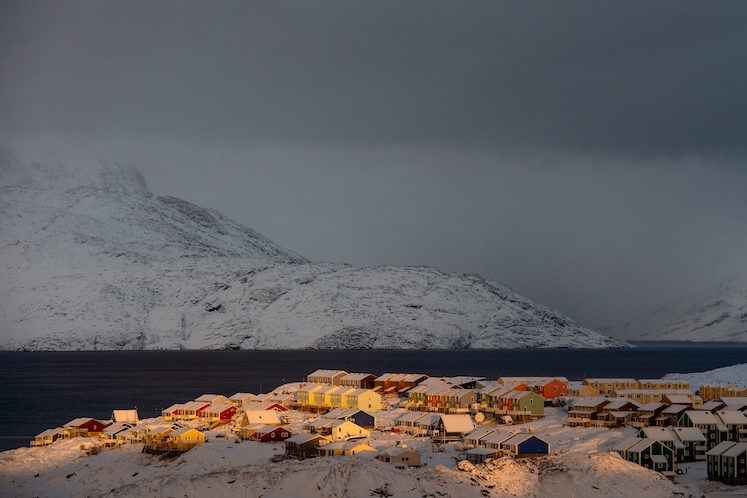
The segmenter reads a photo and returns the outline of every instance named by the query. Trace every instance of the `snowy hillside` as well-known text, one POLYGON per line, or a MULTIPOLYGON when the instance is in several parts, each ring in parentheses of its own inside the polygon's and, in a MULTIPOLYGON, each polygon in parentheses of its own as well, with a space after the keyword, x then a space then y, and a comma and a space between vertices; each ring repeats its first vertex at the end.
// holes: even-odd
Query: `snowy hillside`
POLYGON ((747 277, 735 277, 721 285, 701 292, 658 309, 650 315, 621 327, 612 328, 607 331, 611 334, 630 340, 687 341, 706 342, 710 341, 741 342, 747 341, 747 277))
POLYGON ((520 296, 505 287, 473 275, 458 275, 427 267, 396 267, 356 268, 349 265, 311 262, 216 212, 170 197, 158 197, 148 192, 141 174, 130 169, 107 165, 81 167, 25 165, 7 151, 0 156, 0 251, 0 349, 26 350, 139 349, 427 348, 628 347, 625 343, 583 328, 555 311, 520 296))

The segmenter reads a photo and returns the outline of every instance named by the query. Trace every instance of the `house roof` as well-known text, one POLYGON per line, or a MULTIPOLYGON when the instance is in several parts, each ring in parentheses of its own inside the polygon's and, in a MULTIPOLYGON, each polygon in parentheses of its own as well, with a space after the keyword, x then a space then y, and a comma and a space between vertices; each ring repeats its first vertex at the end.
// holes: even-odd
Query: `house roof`
POLYGON ((64 425, 66 426, 64 427, 78 427, 85 424, 86 423, 92 421, 96 420, 95 419, 86 417, 81 417, 73 420, 64 425))
POLYGON ((470 416, 465 414, 451 415, 442 414, 440 417, 443 423, 445 431, 448 433, 467 433, 475 428, 470 416))
POLYGON ((35 436, 38 438, 48 436, 52 436, 56 434, 59 434, 63 432, 63 428, 59 427, 57 428, 47 429, 35 436))
POLYGON ((631 437, 625 439, 613 446, 612 451, 626 451, 641 441, 642 441, 642 438, 636 437, 631 437))
POLYGON ((736 444, 738 444, 734 441, 723 441, 706 452, 706 456, 717 456, 721 455, 736 444))
POLYGON ((203 410, 203 413, 219 414, 228 410, 235 410, 236 407, 231 403, 230 402, 224 403, 210 406, 203 410))
POLYGON ((285 440, 286 443, 304 444, 308 442, 312 441, 316 439, 321 439, 325 441, 330 441, 323 436, 316 434, 297 434, 285 440))
POLYGON ((103 430, 103 434, 111 436, 128 429, 132 426, 126 422, 115 422, 103 430))
POLYGON ((112 419, 116 422, 123 422, 138 423, 139 419, 137 409, 130 409, 126 410, 113 410, 112 419))
POLYGON ((229 401, 226 397, 222 395, 212 394, 204 394, 194 400, 196 402, 206 402, 211 404, 215 404, 222 403, 229 401))
POLYGON ((631 405, 637 409, 641 407, 641 404, 633 400, 625 398, 618 398, 613 400, 608 404, 607 404, 602 408, 606 411, 614 411, 619 409, 623 407, 631 405))
POLYGON ((233 401, 244 401, 248 399, 251 399, 255 397, 255 394, 249 393, 240 392, 231 396, 229 399, 233 401))
POLYGON ((361 381, 369 377, 373 377, 373 374, 367 373, 348 373, 347 375, 342 378, 342 380, 347 381, 361 381))
POLYGON ((675 441, 677 438, 674 432, 670 431, 669 428, 661 427, 645 427, 641 429, 646 438, 655 439, 664 442, 664 441, 671 442, 675 441))
POLYGON ((183 427, 173 431, 169 436, 176 437, 181 436, 189 432, 194 431, 201 434, 204 434, 202 433, 196 429, 189 427, 183 427))
POLYGON ((648 411, 653 412, 657 410, 662 409, 668 405, 666 405, 660 402, 649 402, 639 407, 638 410, 639 412, 643 411, 650 412, 648 411))
POLYGON ((469 432, 470 433, 465 434, 464 439, 475 440, 479 440, 489 435, 498 430, 497 428, 485 427, 480 428, 476 428, 469 432))
POLYGON ((503 446, 518 445, 530 439, 534 438, 547 444, 544 440, 532 434, 520 433, 521 434, 516 434, 507 439, 500 444, 503 446))
POLYGON ((644 450, 656 442, 657 442, 657 439, 648 438, 644 438, 636 444, 628 449, 629 452, 638 453, 644 450))
POLYGON ((692 422, 694 424, 710 424, 714 425, 719 423, 715 415, 707 411, 687 410, 685 413, 692 422))
POLYGON ((310 377, 330 377, 328 378, 334 377, 340 374, 347 375, 347 372, 340 370, 322 369, 318 369, 312 373, 307 376, 310 377))
POLYGON ((726 424, 740 424, 747 425, 747 415, 740 411, 718 411, 717 414, 720 419, 726 424))
POLYGON ((721 455, 724 457, 737 457, 743 453, 747 452, 747 443, 739 442, 727 450, 721 455))
POLYGON ((393 457, 399 456, 406 453, 414 453, 420 455, 417 451, 408 447, 396 446, 385 449, 381 454, 393 457))
POLYGON ((706 442, 706 437, 701 431, 701 430, 695 427, 673 427, 672 429, 679 439, 684 442, 687 441, 706 442))

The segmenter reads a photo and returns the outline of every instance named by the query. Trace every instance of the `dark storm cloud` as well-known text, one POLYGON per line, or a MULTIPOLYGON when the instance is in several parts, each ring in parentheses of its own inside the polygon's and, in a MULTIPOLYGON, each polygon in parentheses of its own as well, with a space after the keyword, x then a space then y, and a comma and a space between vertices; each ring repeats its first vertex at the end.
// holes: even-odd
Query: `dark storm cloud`
POLYGON ((5 0, 0 7, 0 139, 33 155, 41 150, 134 165, 141 169, 151 190, 219 210, 311 259, 359 264, 428 264, 459 272, 480 273, 591 326, 623 322, 645 307, 668 301, 683 289, 699 287, 746 268, 747 157, 747 1, 559 2, 353 2, 21 1, 5 0))
POLYGON ((579 2, 567 3, 465 2, 25 2, 6 2, 0 28, 2 80, 2 131, 42 132, 60 129, 113 134, 132 133, 221 138, 234 141, 255 140, 372 145, 449 143, 455 146, 558 150, 646 155, 744 151, 747 128, 747 75, 744 52, 747 41, 747 4, 736 2, 579 2))

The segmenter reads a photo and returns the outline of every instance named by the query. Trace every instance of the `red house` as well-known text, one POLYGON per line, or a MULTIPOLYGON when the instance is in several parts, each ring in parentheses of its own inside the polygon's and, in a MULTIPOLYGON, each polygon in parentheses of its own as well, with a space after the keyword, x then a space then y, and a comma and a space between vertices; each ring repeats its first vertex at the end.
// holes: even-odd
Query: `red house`
POLYGON ((567 396, 567 384, 556 378, 541 378, 543 379, 538 379, 531 383, 532 391, 533 391, 546 399, 556 398, 562 396, 567 396))
POLYGON ((106 424, 93 418, 87 418, 77 418, 65 424, 64 430, 66 437, 70 437, 85 436, 83 437, 97 436, 101 434, 106 426, 106 424))
POLYGON ((270 442, 283 441, 293 436, 291 431, 284 427, 264 425, 256 429, 250 438, 258 440, 261 442, 270 442))

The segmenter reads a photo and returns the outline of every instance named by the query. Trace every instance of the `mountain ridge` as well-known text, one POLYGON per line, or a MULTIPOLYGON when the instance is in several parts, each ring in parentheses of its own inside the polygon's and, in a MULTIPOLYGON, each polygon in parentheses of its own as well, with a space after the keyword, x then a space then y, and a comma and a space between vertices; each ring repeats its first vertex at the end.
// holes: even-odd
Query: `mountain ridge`
POLYGON ((519 295, 504 286, 475 275, 461 275, 426 266, 383 266, 359 268, 339 263, 313 263, 215 211, 169 196, 156 196, 147 190, 144 177, 136 170, 103 163, 89 166, 22 164, 13 154, 0 154, 0 237, 4 257, 0 266, 0 349, 25 350, 167 349, 410 349, 565 347, 631 347, 626 343, 581 327, 558 312, 519 295))

